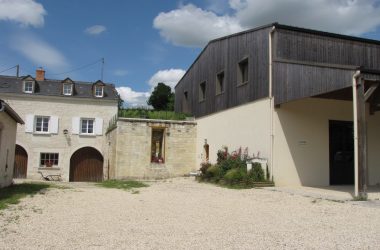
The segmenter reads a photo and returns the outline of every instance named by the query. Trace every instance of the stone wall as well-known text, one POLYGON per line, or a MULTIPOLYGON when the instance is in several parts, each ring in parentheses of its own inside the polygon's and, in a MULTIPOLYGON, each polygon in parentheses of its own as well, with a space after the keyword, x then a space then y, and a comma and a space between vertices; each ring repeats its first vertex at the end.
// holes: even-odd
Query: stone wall
POLYGON ((17 126, 16 122, 8 114, 4 112, 0 112, 0 188, 3 187, 8 186, 12 183, 14 162, 15 148, 16 132, 17 126))
POLYGON ((195 156, 196 154, 196 122, 159 120, 137 119, 119 118, 116 129, 109 134, 110 148, 115 151, 109 153, 115 158, 110 160, 110 173, 110 177, 115 179, 132 178, 164 178, 184 175, 197 169, 195 156), (164 163, 151 163, 151 152, 152 128, 164 128, 164 163))

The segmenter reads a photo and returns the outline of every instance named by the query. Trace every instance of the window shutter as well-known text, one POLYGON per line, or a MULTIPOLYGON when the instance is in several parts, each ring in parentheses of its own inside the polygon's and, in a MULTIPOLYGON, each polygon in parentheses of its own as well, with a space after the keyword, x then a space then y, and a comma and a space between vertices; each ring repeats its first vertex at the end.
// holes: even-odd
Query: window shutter
POLYGON ((28 133, 33 133, 34 123, 34 115, 28 114, 27 116, 26 114, 25 125, 25 132, 28 133))
POLYGON ((95 131, 96 135, 103 135, 103 119, 101 118, 95 118, 95 131))
POLYGON ((80 118, 78 117, 73 117, 72 120, 72 134, 79 134, 80 120, 80 118))
POLYGON ((50 128, 49 129, 50 133, 54 134, 58 134, 59 125, 58 121, 58 117, 56 116, 51 116, 50 119, 50 125, 49 123, 50 128))

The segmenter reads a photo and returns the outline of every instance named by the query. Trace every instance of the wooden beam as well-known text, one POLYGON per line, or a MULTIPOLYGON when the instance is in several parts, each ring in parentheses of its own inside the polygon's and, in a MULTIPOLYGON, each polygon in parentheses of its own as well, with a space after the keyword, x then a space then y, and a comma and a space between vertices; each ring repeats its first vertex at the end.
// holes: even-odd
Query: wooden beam
POLYGON ((365 93, 364 96, 365 101, 369 101, 368 100, 376 90, 378 88, 379 84, 380 83, 373 83, 365 93))
POLYGON ((357 125, 358 135, 357 133, 358 139, 358 194, 359 198, 367 198, 367 170, 368 172, 367 163, 367 140, 366 117, 365 97, 364 80, 361 78, 359 78, 356 85, 357 91, 356 90, 357 96, 357 125))

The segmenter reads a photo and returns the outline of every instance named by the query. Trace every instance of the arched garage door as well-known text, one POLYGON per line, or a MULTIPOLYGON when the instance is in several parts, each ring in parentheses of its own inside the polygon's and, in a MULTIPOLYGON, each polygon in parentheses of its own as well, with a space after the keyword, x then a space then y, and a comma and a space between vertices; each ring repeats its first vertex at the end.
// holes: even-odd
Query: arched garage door
POLYGON ((15 151, 14 168, 13 177, 16 178, 26 178, 27 173, 27 169, 28 155, 25 149, 21 146, 16 144, 15 151))
POLYGON ((85 147, 78 150, 71 156, 70 163, 70 176, 69 180, 73 182, 97 182, 103 180, 103 157, 100 152, 95 149, 91 147, 85 147))

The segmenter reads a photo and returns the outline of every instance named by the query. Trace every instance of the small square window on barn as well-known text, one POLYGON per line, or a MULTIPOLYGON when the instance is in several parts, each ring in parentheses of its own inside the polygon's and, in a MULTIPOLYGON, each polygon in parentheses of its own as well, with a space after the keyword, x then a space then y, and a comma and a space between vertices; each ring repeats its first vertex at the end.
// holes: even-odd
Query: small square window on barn
POLYGON ((221 71, 223 72, 218 73, 216 79, 216 95, 221 94, 224 92, 224 71, 221 71))
POLYGON ((244 84, 248 82, 248 58, 246 58, 239 62, 238 67, 238 85, 244 84))
POLYGON ((185 113, 189 113, 189 104, 188 95, 188 91, 184 91, 184 95, 182 101, 182 112, 185 113))
POLYGON ((199 100, 200 102, 205 100, 206 96, 206 82, 202 82, 201 84, 200 82, 199 89, 199 100))
POLYGON ((165 161, 165 156, 164 133, 165 129, 163 128, 152 128, 152 132, 151 149, 151 162, 158 163, 164 163, 165 161))

